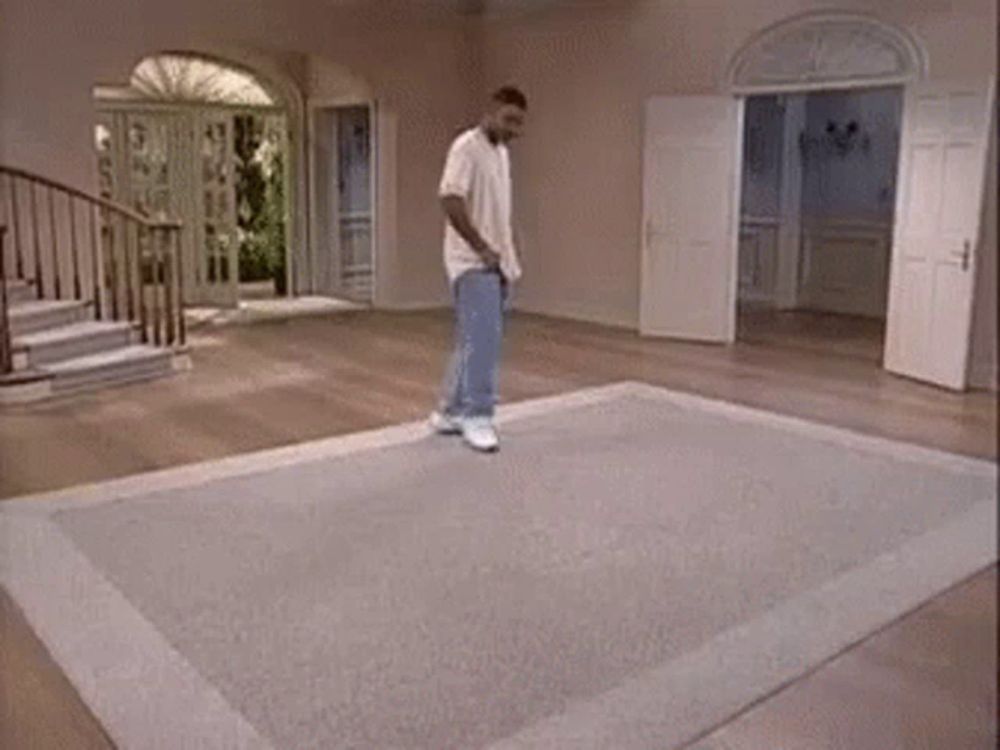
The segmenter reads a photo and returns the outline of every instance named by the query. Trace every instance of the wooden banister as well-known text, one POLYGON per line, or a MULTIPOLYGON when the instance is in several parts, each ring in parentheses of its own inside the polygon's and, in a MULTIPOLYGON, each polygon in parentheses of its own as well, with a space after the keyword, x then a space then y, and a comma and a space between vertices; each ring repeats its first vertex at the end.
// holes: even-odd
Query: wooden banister
POLYGON ((12 338, 9 323, 8 281, 32 282, 38 299, 73 300, 92 304, 96 319, 124 320, 135 326, 145 343, 171 347, 185 344, 181 259, 181 222, 148 218, 132 208, 17 167, 0 165, 0 224, 13 228, 7 235, 7 254, 12 256, 13 263, 6 263, 7 258, 0 257, 0 314, 4 328, 0 342, 0 373, 11 372, 12 338))
POLYGON ((7 229, 5 225, 0 225, 0 377, 12 371, 12 336, 10 326, 8 302, 7 277, 5 263, 5 237, 7 229))
POLYGON ((178 221, 161 221, 153 220, 124 205, 110 201, 99 196, 92 195, 75 188, 39 175, 18 168, 0 165, 0 175, 4 175, 55 190, 118 214, 150 228, 167 229, 182 229, 182 224, 178 221))

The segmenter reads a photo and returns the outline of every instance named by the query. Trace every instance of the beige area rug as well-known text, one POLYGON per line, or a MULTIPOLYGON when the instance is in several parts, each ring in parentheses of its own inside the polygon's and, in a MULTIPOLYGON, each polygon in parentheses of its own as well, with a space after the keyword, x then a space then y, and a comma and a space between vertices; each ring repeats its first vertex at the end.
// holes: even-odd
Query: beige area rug
POLYGON ((493 457, 473 455, 454 439, 427 436, 423 426, 411 424, 0 504, 1 579, 90 707, 122 748, 608 748, 673 748, 692 741, 758 699, 997 559, 995 465, 640 385, 627 383, 508 407, 502 411, 503 452, 493 457))

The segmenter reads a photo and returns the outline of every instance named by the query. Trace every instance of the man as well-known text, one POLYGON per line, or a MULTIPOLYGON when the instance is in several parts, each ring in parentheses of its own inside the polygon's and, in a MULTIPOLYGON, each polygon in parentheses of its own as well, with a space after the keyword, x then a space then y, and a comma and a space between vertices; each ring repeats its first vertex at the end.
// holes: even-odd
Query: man
POLYGON ((431 415, 431 425, 439 434, 461 434, 469 446, 478 451, 494 452, 500 447, 493 421, 497 392, 504 312, 508 302, 511 286, 522 275, 513 239, 511 216, 512 192, 508 144, 521 134, 527 110, 525 94, 513 87, 503 87, 493 95, 490 108, 478 126, 460 134, 450 147, 438 195, 447 218, 444 245, 444 259, 456 311, 456 347, 446 374, 441 407, 431 415))

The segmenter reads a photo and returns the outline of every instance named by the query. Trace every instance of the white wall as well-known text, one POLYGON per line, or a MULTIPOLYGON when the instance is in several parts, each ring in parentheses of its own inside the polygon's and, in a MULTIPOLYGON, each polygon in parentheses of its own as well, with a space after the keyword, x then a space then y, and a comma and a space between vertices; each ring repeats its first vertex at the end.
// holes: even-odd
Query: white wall
POLYGON ((96 188, 91 91, 93 84, 125 82, 134 64, 145 55, 170 49, 219 55, 254 67, 259 73, 290 82, 301 90, 318 84, 310 57, 343 66, 368 84, 378 96, 386 128, 395 128, 396 183, 380 186, 391 225, 381 228, 380 289, 384 304, 407 307, 442 304, 448 301, 440 257, 442 223, 435 196, 439 173, 451 133, 476 115, 478 108, 473 95, 478 83, 473 34, 468 20, 407 12, 413 3, 382 4, 370 13, 355 3, 345 10, 332 0, 170 0, 91 0, 87 2, 35 0, 4 3, 0 25, 0 160, 86 188, 96 188))
POLYGON ((808 139, 823 139, 828 121, 842 125, 853 120, 860 124, 858 149, 842 156, 817 146, 806 154, 803 167, 803 214, 806 219, 891 223, 893 217, 896 173, 898 162, 898 140, 901 121, 902 93, 900 89, 836 92, 809 95, 807 99, 807 115, 806 134, 808 139), (869 151, 861 150, 860 140, 862 132, 869 140, 869 151))
MULTIPOLYGON (((525 278, 521 292, 522 305, 527 309, 631 327, 638 325, 642 104, 651 95, 719 92, 728 61, 747 39, 766 26, 803 11, 832 7, 822 0, 636 1, 552 8, 492 22, 485 34, 485 77, 488 82, 514 81, 523 85, 533 104, 526 138, 516 148, 515 163, 520 220, 525 234, 525 278)), ((908 30, 925 44, 933 77, 993 74, 996 68, 996 5, 994 0, 845 0, 834 7, 870 13, 908 30)))

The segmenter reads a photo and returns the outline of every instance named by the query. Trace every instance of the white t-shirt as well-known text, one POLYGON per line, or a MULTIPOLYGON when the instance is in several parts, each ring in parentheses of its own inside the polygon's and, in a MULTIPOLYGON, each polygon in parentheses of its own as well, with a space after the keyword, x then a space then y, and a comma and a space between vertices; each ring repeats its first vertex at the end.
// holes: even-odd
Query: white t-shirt
MULTIPOLYGON (((479 126, 462 133, 453 143, 449 151, 439 190, 439 196, 459 196, 465 199, 469 217, 473 225, 487 243, 500 255, 502 272, 508 281, 515 282, 522 274, 513 239, 511 219, 512 192, 509 153, 505 145, 493 145, 479 126)), ((482 259, 450 224, 446 222, 444 245, 444 259, 448 277, 452 283, 466 271, 485 268, 482 259)))

